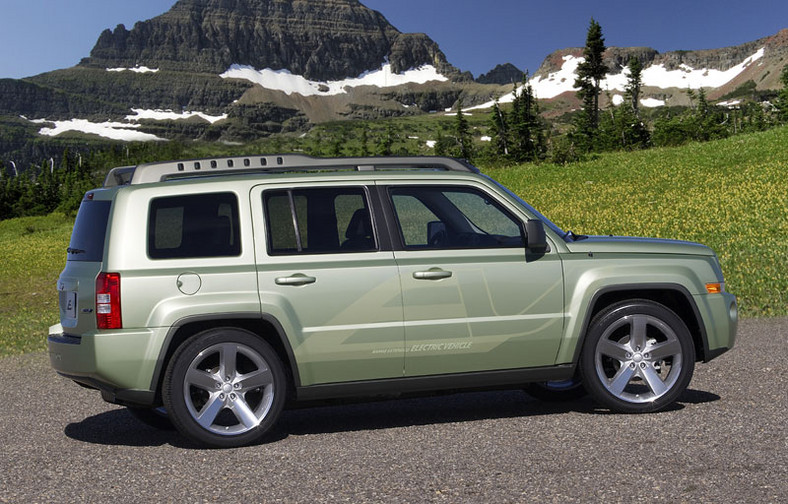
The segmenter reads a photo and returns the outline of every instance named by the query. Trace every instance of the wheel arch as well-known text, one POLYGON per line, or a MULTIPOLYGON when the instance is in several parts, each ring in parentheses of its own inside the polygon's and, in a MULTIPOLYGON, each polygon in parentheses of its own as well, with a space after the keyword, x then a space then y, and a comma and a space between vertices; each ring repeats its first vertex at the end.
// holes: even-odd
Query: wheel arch
POLYGON ((244 329, 256 335, 271 345, 278 355, 284 367, 292 388, 300 387, 300 378, 293 351, 282 326, 276 318, 258 313, 241 314, 236 313, 189 316, 180 320, 172 326, 166 337, 160 353, 151 384, 151 388, 155 393, 156 404, 160 404, 162 399, 161 392, 165 371, 173 355, 179 347, 194 335, 206 330, 225 327, 244 329))
POLYGON ((580 339, 575 350, 574 362, 578 362, 579 356, 585 341, 587 332, 594 317, 606 308, 622 301, 640 299, 656 302, 663 305, 675 313, 684 322, 691 334, 695 347, 696 361, 706 361, 709 356, 707 333, 700 312, 689 291, 681 285, 675 284, 633 284, 625 285, 608 286, 597 291, 592 298, 589 309, 586 313, 580 333, 580 339))

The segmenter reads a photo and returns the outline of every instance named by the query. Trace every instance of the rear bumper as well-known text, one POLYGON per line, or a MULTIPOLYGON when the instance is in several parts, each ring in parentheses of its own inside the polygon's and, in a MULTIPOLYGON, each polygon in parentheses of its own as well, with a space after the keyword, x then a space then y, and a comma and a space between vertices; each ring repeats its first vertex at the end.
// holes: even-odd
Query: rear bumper
POLYGON ((152 406, 156 396, 152 383, 153 372, 158 356, 158 352, 150 352, 151 344, 155 338, 153 332, 148 330, 128 330, 88 333, 80 337, 65 334, 61 325, 49 327, 48 350, 51 365, 59 374, 86 386, 100 390, 103 398, 109 402, 134 406, 152 406))

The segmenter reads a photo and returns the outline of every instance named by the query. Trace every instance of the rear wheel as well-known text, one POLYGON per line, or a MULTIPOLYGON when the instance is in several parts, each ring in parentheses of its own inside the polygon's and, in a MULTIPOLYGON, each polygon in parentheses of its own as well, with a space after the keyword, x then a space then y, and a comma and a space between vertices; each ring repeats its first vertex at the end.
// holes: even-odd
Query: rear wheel
POLYGON ((633 413, 658 411, 673 403, 687 387, 693 375, 695 360, 695 353, 693 340, 684 322, 673 312, 663 305, 648 300, 633 300, 614 305, 600 313, 591 323, 581 356, 580 366, 582 378, 587 390, 598 402, 614 411, 633 413))
POLYGON ((163 399, 172 421, 181 433, 203 445, 215 447, 233 447, 258 442, 275 423, 284 405, 286 392, 286 379, 280 359, 271 346, 253 333, 234 328, 210 329, 195 336, 176 351, 168 367, 164 380, 163 399))

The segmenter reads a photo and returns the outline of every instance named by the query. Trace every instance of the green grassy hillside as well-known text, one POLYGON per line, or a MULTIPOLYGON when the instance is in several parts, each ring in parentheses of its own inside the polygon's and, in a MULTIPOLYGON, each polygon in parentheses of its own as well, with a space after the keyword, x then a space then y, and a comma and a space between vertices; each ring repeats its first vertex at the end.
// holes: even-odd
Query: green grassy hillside
MULTIPOLYGON (((543 164, 486 170, 489 174, 514 190, 562 227, 586 234, 620 234, 684 239, 706 243, 719 253, 730 291, 738 295, 744 317, 788 315, 788 186, 788 127, 762 133, 740 136, 722 141, 631 153, 606 154, 587 162, 564 166, 543 164)), ((46 217, 17 219, 0 222, 0 246, 4 252, 0 275, 0 356, 44 350, 47 327, 57 322, 56 279, 63 265, 72 222, 61 214, 46 217)))
POLYGON ((0 221, 0 250, 4 251, 0 271, 0 356, 45 350, 48 326, 58 322, 58 298, 56 290, 57 278, 64 265, 73 220, 56 214, 45 217, 31 217, 0 221))
POLYGON ((489 171, 490 175, 511 188, 563 228, 582 234, 616 234, 681 239, 700 242, 712 247, 720 257, 729 290, 737 295, 745 316, 788 315, 788 148, 788 127, 783 127, 762 133, 738 136, 721 141, 629 153, 607 154, 587 162, 563 166, 548 165, 526 166, 489 171))

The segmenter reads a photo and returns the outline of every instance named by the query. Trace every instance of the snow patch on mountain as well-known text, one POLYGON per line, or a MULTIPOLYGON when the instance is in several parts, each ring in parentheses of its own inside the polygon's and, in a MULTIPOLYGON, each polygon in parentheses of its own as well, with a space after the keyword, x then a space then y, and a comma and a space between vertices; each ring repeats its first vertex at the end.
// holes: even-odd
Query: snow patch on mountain
POLYGON ((545 77, 535 77, 530 79, 529 83, 532 87, 537 98, 542 99, 550 99, 558 96, 563 93, 577 90, 574 85, 576 77, 577 67, 586 60, 581 57, 577 57, 570 55, 563 56, 564 63, 559 71, 550 74, 545 77))
POLYGON ((125 116, 126 122, 119 122, 109 121, 98 123, 83 119, 74 119, 63 121, 55 121, 44 119, 28 120, 34 124, 53 125, 44 127, 39 130, 40 135, 53 137, 65 132, 79 132, 96 135, 113 140, 146 142, 151 141, 167 141, 155 135, 137 131, 142 125, 133 123, 142 120, 167 121, 183 120, 198 117, 212 124, 228 118, 227 113, 219 116, 214 116, 201 112, 186 111, 182 112, 175 112, 171 110, 160 110, 138 109, 132 108, 132 114, 125 116))
MULTIPOLYGON (((686 89, 715 88, 723 86, 735 78, 753 64, 764 56, 765 48, 762 48, 741 63, 725 71, 710 69, 695 69, 685 64, 680 65, 679 69, 669 70, 662 64, 649 66, 642 71, 642 86, 647 87, 654 87, 662 89, 675 88, 686 89)), ((567 92, 574 92, 578 90, 574 85, 578 66, 585 58, 566 55, 560 70, 541 77, 535 77, 529 80, 537 99, 551 99, 567 92)), ((609 76, 601 82, 601 89, 611 91, 625 91, 630 71, 626 67, 621 73, 609 76)), ((650 98, 641 99, 641 105, 648 107, 664 106, 666 101, 650 98)), ((514 99, 514 93, 510 93, 499 98, 498 103, 511 103, 514 99)), ((487 103, 467 109, 468 110, 491 108, 496 102, 492 101, 487 103)), ((517 92, 523 91, 521 86, 517 92)))
POLYGON ((39 132, 40 135, 53 137, 65 132, 80 132, 88 134, 94 134, 108 139, 124 141, 166 141, 154 135, 133 130, 141 125, 109 121, 101 123, 97 123, 82 119, 73 119, 66 121, 51 121, 44 119, 38 119, 30 121, 37 124, 53 124, 55 127, 44 127, 39 132))
POLYGON ((641 105, 648 108, 653 108, 665 106, 666 104, 665 100, 663 100, 652 98, 647 98, 640 100, 641 105))
POLYGON ((366 72, 356 78, 350 78, 339 81, 331 81, 325 82, 311 81, 299 75, 295 75, 287 70, 273 70, 269 68, 257 70, 250 66, 234 64, 224 73, 219 76, 226 79, 232 78, 248 80, 267 89, 281 91, 289 95, 296 93, 305 96, 329 96, 347 93, 347 88, 351 88, 363 86, 375 86, 380 88, 393 87, 411 83, 420 84, 433 81, 446 82, 448 78, 439 73, 433 65, 426 65, 397 74, 392 71, 391 64, 387 63, 378 70, 366 72))
POLYGON ((183 120, 195 117, 199 117, 212 124, 228 118, 228 114, 223 114, 218 116, 214 116, 201 112, 186 111, 182 112, 175 112, 171 110, 163 110, 157 109, 153 110, 145 109, 138 109, 132 108, 133 115, 128 115, 124 118, 129 121, 150 120, 160 121, 177 120, 183 120))
POLYGON ((148 67, 144 66, 139 66, 132 68, 107 68, 106 71, 111 72, 120 72, 129 71, 137 73, 155 73, 159 72, 159 69, 152 69, 148 67))

